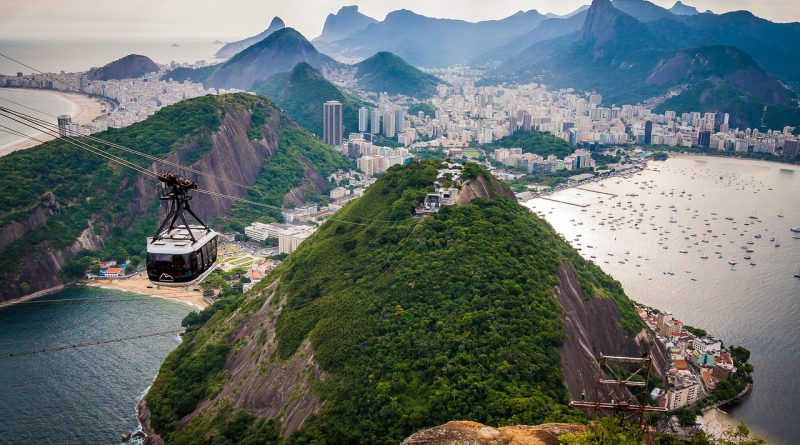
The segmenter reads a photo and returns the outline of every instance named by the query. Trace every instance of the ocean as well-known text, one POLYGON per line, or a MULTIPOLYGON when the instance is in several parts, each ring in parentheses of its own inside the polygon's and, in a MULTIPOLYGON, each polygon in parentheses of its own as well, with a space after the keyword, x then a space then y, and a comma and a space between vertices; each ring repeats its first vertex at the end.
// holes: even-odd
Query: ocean
POLYGON ((676 157, 663 162, 651 162, 646 170, 629 178, 613 178, 556 193, 547 197, 577 205, 559 203, 539 198, 525 204, 543 215, 548 222, 587 258, 622 283, 629 297, 638 302, 669 312, 687 324, 705 329, 728 345, 742 345, 751 351, 751 362, 755 368, 753 393, 730 411, 734 418, 743 420, 771 443, 794 444, 800 435, 800 424, 796 420, 800 405, 800 349, 796 346, 800 335, 800 280, 792 275, 800 271, 800 239, 794 239, 789 229, 800 224, 800 167, 782 164, 714 157, 676 157), (754 250, 749 255, 743 246, 754 250))
MULTIPOLYGON (((72 114, 75 108, 75 104, 69 100, 51 92, 45 91, 0 88, 0 105, 18 111, 49 121, 54 121, 53 117, 30 109, 45 111, 53 115, 72 114), (8 102, 9 100, 17 103, 8 102)), ((40 133, 24 125, 8 119, 1 119, 0 124, 30 136, 36 137, 40 133)), ((0 150, 26 139, 0 128, 0 150)))
MULTIPOLYGON (((135 406, 151 383, 166 355, 180 343, 177 333, 122 342, 13 357, 0 357, 0 443, 11 445, 46 444, 105 444, 120 443, 120 434, 137 430, 135 406)), ((98 341, 178 329, 182 318, 194 308, 185 303, 113 290, 89 287, 72 288, 25 303, 0 309, 0 355, 64 345, 98 341)))
MULTIPOLYGON (((44 40, 0 40, 0 52, 41 71, 50 72, 75 72, 86 71, 93 67, 99 67, 130 54, 137 54, 147 56, 157 63, 167 64, 173 61, 180 63, 195 62, 200 60, 213 61, 213 55, 222 45, 213 43, 209 40, 165 41, 115 41, 96 41, 64 40, 60 41, 44 40)), ((32 70, 4 58, 0 57, 0 74, 14 74, 18 72, 30 74, 32 70)))

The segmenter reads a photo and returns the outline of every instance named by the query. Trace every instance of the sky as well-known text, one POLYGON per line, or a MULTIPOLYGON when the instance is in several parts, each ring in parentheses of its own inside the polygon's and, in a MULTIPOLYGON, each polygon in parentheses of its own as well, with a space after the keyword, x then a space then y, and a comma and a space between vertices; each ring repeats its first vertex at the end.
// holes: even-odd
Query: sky
MULTIPOLYGON (((320 34, 327 15, 346 5, 357 4, 361 12, 380 20, 390 11, 405 8, 426 16, 474 21, 503 18, 521 10, 535 9, 542 13, 553 12, 561 15, 572 11, 592 0, 305 0, 78 0, 71 2, 60 0, 0 0, 0 39, 73 40, 193 40, 218 39, 226 41, 237 40, 257 33, 266 28, 273 16, 278 16, 310 39, 320 34)), ((800 0, 687 0, 683 2, 704 11, 709 9, 716 13, 746 9, 761 17, 778 22, 800 21, 800 0)), ((660 6, 670 7, 676 0, 651 0, 660 6)))

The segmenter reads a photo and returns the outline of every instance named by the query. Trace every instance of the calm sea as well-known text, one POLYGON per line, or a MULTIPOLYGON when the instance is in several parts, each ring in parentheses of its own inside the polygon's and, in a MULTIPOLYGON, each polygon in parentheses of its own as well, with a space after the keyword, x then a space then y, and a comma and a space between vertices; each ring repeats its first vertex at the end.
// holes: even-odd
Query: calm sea
MULTIPOLYGON (((130 54, 139 54, 149 57, 157 63, 164 64, 172 62, 194 62, 200 60, 212 61, 214 54, 222 45, 204 41, 107 41, 103 42, 91 41, 0 40, 0 52, 42 71, 49 72, 74 72, 85 71, 93 67, 99 67, 130 54)), ((0 57, 0 74, 13 74, 19 72, 30 74, 30 69, 0 57)))
MULTIPOLYGON (((52 115, 71 114, 74 110, 75 105, 70 101, 58 95, 45 91, 27 90, 4 88, 0 88, 0 105, 18 111, 49 121, 54 121, 53 116, 30 110, 42 110, 52 115)), ((8 119, 0 119, 0 125, 6 126, 29 136, 35 137, 41 133, 24 125, 8 119)), ((0 128, 0 149, 4 148, 26 139, 0 128)))
POLYGON ((756 373, 754 391, 744 402, 730 411, 733 416, 746 422, 772 443, 797 443, 800 431, 797 415, 800 410, 800 347, 800 280, 792 275, 800 271, 800 240, 794 239, 789 229, 800 224, 800 168, 781 164, 709 157, 682 157, 651 163, 647 170, 628 179, 614 178, 587 185, 586 189, 611 193, 617 197, 571 188, 548 197, 588 207, 581 207, 538 199, 526 203, 535 211, 542 212, 554 228, 590 259, 622 283, 628 295, 634 300, 672 313, 687 324, 705 329, 728 344, 742 345, 751 350, 756 373))
MULTIPOLYGON (((137 430, 135 405, 151 383, 166 355, 180 343, 177 333, 122 342, 0 359, 0 443, 12 445, 43 444, 106 444, 119 443, 121 433, 137 430)), ((70 289, 38 299, 39 303, 22 304, 0 309, 0 354, 118 338, 176 329, 180 327, 180 321, 193 308, 184 303, 112 290, 82 287, 70 289)))

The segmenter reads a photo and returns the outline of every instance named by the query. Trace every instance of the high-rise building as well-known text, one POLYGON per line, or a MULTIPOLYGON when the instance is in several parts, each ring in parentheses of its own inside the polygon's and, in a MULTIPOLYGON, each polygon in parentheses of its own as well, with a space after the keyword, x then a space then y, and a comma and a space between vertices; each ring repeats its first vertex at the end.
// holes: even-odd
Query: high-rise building
POLYGON ((602 96, 599 94, 591 94, 589 99, 589 103, 592 105, 596 106, 600 106, 602 102, 602 96))
POLYGON ((71 122, 71 115, 60 115, 57 117, 58 129, 60 136, 67 136, 69 127, 71 122))
POLYGON ((645 129, 644 142, 647 146, 648 145, 652 143, 652 131, 653 123, 650 119, 645 122, 645 129))
POLYGON ((341 102, 335 101, 326 101, 323 106, 323 131, 324 135, 323 139, 325 143, 336 147, 342 143, 343 128, 342 115, 342 106, 341 102))
POLYGON ((381 114, 379 109, 376 108, 371 111, 370 126, 369 132, 373 134, 380 134, 380 128, 381 114))
POLYGON ((359 110, 359 123, 358 130, 363 133, 367 132, 368 128, 369 118, 369 110, 365 107, 361 107, 359 110))
POLYGON ((399 107, 395 109, 395 129, 397 133, 405 131, 405 121, 406 109, 403 107, 399 107))
POLYGON ((385 137, 391 138, 395 136, 395 117, 392 109, 384 109, 383 118, 383 133, 385 137))

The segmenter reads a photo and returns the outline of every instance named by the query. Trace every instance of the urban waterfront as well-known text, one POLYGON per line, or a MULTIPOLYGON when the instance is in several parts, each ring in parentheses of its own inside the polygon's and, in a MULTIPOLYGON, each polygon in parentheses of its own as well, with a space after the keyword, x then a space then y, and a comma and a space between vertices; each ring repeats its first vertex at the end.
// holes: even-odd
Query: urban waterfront
MULTIPOLYGON (((100 444, 119 443, 121 433, 135 431, 138 424, 135 413, 135 405, 147 389, 167 354, 179 344, 178 334, 169 334, 116 343, 41 353, 0 359, 0 401, 0 443, 12 445, 33 444, 100 444)), ((0 309, 0 355, 10 353, 152 333, 180 328, 180 321, 193 308, 187 304, 169 300, 124 292, 90 287, 76 287, 24 303, 0 309)))
POLYGON ((800 425, 793 421, 797 401, 784 395, 798 393, 797 375, 800 371, 800 352, 795 343, 800 336, 797 319, 800 314, 800 280, 792 276, 800 271, 800 240, 794 239, 790 227, 800 226, 800 207, 788 204, 800 202, 800 167, 780 164, 720 158, 686 156, 652 163, 641 173, 625 178, 618 177, 559 192, 547 197, 578 205, 563 204, 539 198, 526 203, 533 210, 540 213, 575 247, 622 283, 628 295, 638 302, 669 312, 687 324, 705 329, 729 345, 740 345, 752 350, 751 362, 756 367, 754 391, 744 402, 730 410, 734 417, 745 421, 772 443, 793 443, 800 433, 800 425), (750 246, 750 254, 742 246, 750 246))

